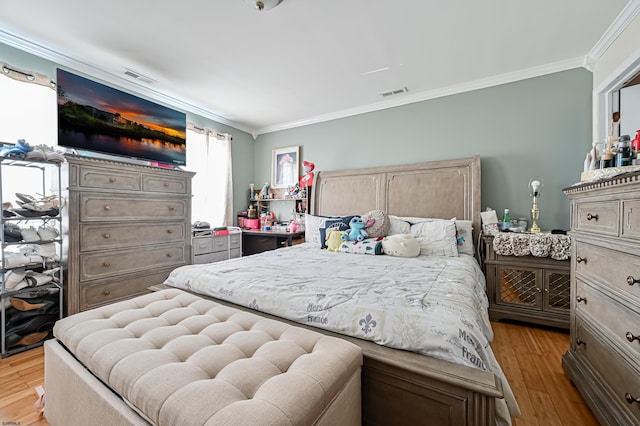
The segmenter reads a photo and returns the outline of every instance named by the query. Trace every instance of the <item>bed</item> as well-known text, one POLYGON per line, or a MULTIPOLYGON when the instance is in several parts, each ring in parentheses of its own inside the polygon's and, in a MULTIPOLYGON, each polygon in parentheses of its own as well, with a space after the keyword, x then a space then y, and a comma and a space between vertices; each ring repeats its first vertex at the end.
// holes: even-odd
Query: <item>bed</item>
POLYGON ((484 279, 474 255, 473 244, 480 230, 480 158, 476 157, 403 165, 316 173, 311 202, 313 213, 308 217, 305 244, 214 264, 184 266, 173 271, 165 284, 209 297, 221 302, 260 312, 264 315, 311 327, 353 342, 363 349, 364 361, 362 372, 362 418, 364 424, 418 424, 481 425, 510 424, 511 417, 519 414, 517 404, 490 347, 492 332, 488 318, 484 279), (379 210, 385 212, 402 231, 404 222, 413 235, 413 228, 450 227, 451 223, 468 223, 467 247, 472 248, 461 255, 433 252, 411 258, 329 252, 320 248, 323 240, 318 234, 324 216, 341 217, 379 210))

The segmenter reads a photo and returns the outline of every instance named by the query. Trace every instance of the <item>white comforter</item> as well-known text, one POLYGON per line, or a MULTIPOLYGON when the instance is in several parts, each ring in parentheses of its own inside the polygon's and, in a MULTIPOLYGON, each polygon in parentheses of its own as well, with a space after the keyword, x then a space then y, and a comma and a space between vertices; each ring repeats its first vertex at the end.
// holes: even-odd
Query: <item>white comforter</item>
POLYGON ((503 379, 506 400, 513 416, 518 410, 508 385, 489 345, 493 337, 488 315, 488 303, 485 291, 485 279, 475 259, 467 255, 454 257, 419 256, 415 258, 401 258, 384 255, 372 256, 331 252, 317 248, 315 244, 306 243, 299 245, 217 263, 183 266, 173 271, 164 284, 210 296, 301 323, 368 340, 390 347, 407 350, 493 372, 503 379))

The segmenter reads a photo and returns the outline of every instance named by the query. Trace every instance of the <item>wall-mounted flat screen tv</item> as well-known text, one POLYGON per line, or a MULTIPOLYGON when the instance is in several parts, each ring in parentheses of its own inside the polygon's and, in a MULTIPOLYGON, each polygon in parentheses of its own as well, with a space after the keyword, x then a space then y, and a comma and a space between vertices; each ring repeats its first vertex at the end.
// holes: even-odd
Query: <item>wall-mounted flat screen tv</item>
POLYGON ((96 152, 178 166, 186 165, 186 114, 132 95, 60 69, 57 69, 58 145, 83 151, 96 152))

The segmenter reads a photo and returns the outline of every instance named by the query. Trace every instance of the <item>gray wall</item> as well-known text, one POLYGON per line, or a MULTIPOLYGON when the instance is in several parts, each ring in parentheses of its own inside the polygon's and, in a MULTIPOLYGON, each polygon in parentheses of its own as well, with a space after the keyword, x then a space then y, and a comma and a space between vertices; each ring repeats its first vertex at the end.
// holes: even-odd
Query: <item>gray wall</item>
POLYGON ((561 189, 579 181, 585 155, 591 146, 591 106, 592 74, 584 69, 576 69, 503 85, 384 110, 259 136, 255 146, 255 181, 260 182, 269 181, 271 150, 280 147, 300 145, 302 159, 314 162, 317 170, 331 170, 408 163, 480 155, 482 164, 482 206, 496 208, 500 219, 504 208, 510 208, 512 218, 530 217, 531 201, 528 191, 530 177, 539 175, 545 184, 540 200, 540 227, 544 230, 569 228, 569 203, 561 189))
MULTIPOLYGON (((197 126, 216 130, 220 133, 228 133, 233 135, 232 153, 233 163, 234 203, 236 210, 246 209, 247 188, 253 180, 254 154, 254 138, 247 133, 220 123, 210 119, 187 112, 187 121, 192 122, 197 126)), ((0 43, 0 60, 22 69, 31 70, 45 74, 56 80, 56 68, 59 67, 113 87, 117 86, 77 71, 4 44, 0 43)), ((4 102, 19 102, 19 100, 9 100, 3 99, 4 102)), ((128 89, 118 88, 127 92, 132 92, 128 89)), ((154 102, 161 103, 154 99, 148 99, 154 102)), ((0 126, 3 120, 0 116, 0 126)), ((33 123, 38 123, 36 118, 33 123)))
MULTIPOLYGON (((528 217, 531 206, 527 185, 530 178, 539 174, 545 185, 540 202, 541 215, 539 223, 542 229, 569 228, 569 204, 561 189, 578 181, 582 170, 584 157, 591 145, 591 108, 592 74, 584 69, 576 69, 494 87, 283 131, 260 135, 255 142, 250 134, 187 112, 187 119, 194 124, 233 134, 234 210, 247 209, 247 191, 250 183, 259 184, 270 180, 271 149, 299 144, 302 158, 315 162, 317 170, 331 170, 406 163, 480 155, 482 160, 482 204, 496 209, 501 217, 503 208, 511 208, 512 217, 528 217)), ((0 59, 18 67, 33 70, 54 76, 57 64, 0 43, 0 59)))

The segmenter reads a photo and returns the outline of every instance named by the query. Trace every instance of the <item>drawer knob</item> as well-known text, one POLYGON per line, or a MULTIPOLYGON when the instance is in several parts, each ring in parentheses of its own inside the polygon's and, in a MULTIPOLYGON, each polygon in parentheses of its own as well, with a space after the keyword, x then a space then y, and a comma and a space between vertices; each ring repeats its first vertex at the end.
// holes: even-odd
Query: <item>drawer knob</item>
POLYGON ((111 266, 109 262, 104 262, 103 265, 106 269, 107 268, 111 266))
POLYGON ((174 231, 172 229, 168 229, 167 232, 169 234, 173 234, 174 231))
POLYGON ((114 177, 110 177, 109 180, 110 183, 114 183, 116 182, 116 178, 114 177))
POLYGON ((174 206, 170 206, 167 208, 171 211, 175 210, 175 207, 174 206))
POLYGON ((105 211, 109 211, 111 210, 111 206, 109 205, 105 205, 104 208, 105 211))
POLYGON ((103 233, 103 237, 106 239, 110 239, 110 235, 109 233, 105 233, 104 235, 103 233))
POLYGON ((626 339, 630 342, 634 342, 632 341, 636 340, 640 341, 640 335, 634 336, 630 331, 626 333, 626 339))
POLYGON ((168 187, 169 185, 170 184, 166 182, 162 185, 165 187, 168 187))
POLYGON ((170 258, 172 257, 172 253, 167 253, 166 256, 170 258))
POLYGON ((630 404, 635 403, 633 402, 638 403, 640 404, 640 397, 632 397, 634 396, 629 393, 626 393, 625 396, 626 401, 630 404))
POLYGON ((632 276, 628 276, 627 278, 627 282, 629 286, 632 286, 637 283, 640 283, 640 279, 637 279, 632 276))
POLYGON ((577 346, 582 346, 582 345, 586 346, 586 342, 581 340, 582 339, 577 338, 575 342, 577 346))
POLYGON ((585 263, 585 264, 587 263, 587 259, 579 256, 576 257, 576 262, 579 263, 585 263))
POLYGON ((597 221, 598 219, 598 214, 594 214, 588 213, 586 217, 588 221, 594 220, 597 221))
POLYGON ((587 304, 587 298, 585 297, 578 296, 577 295, 576 300, 578 303, 583 302, 586 304, 587 304))
POLYGON ((110 291, 108 290, 106 290, 101 293, 104 293, 102 294, 106 296, 110 295, 110 291))

